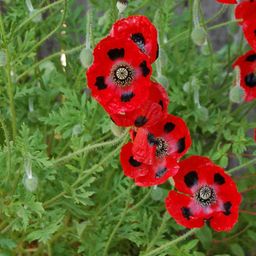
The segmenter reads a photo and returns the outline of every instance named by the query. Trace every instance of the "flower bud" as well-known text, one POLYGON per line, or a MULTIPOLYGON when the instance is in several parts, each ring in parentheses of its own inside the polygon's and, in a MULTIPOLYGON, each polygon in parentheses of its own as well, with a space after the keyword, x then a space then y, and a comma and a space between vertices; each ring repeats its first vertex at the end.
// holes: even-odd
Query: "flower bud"
POLYGON ((240 103, 244 101, 245 95, 244 90, 239 86, 235 86, 233 87, 232 87, 229 94, 229 98, 231 102, 236 103, 240 103))
POLYGON ((120 14, 124 12, 127 7, 128 3, 128 0, 118 0, 116 4, 116 6, 120 14))
POLYGON ((38 183, 38 178, 35 176, 28 176, 26 174, 23 180, 23 183, 25 187, 28 191, 33 192, 37 189, 38 183))
POLYGON ((152 200, 157 201, 162 201, 164 197, 163 189, 157 186, 155 186, 152 191, 151 194, 151 196, 152 200))
POLYGON ((84 48, 80 53, 80 57, 79 55, 80 61, 83 67, 87 69, 92 63, 93 61, 93 57, 92 50, 87 48, 84 48))
POLYGON ((206 122, 209 118, 209 112, 207 108, 200 106, 198 109, 199 114, 199 118, 201 121, 206 122))
POLYGON ((111 120, 110 128, 114 136, 119 137, 121 137, 123 135, 124 129, 123 127, 118 126, 113 122, 111 120))
MULTIPOLYGON (((43 14, 39 13, 37 15, 32 18, 32 20, 34 23, 38 23, 42 21, 42 15, 43 14)), ((36 13, 39 11, 37 9, 33 9, 30 13, 30 16, 36 15, 34 14, 36 13)))
POLYGON ((191 38, 196 45, 199 46, 200 46, 204 45, 207 41, 207 34, 205 30, 203 29, 205 28, 199 27, 195 27, 192 32, 191 34, 191 38))
POLYGON ((5 52, 1 50, 0 51, 0 67, 5 66, 7 62, 7 57, 5 52))
POLYGON ((83 130, 81 125, 79 124, 75 124, 77 125, 73 126, 72 133, 73 136, 77 136, 81 134, 83 130))
POLYGON ((169 85, 169 81, 168 78, 161 74, 159 74, 157 78, 157 82, 161 84, 164 88, 168 89, 169 85))

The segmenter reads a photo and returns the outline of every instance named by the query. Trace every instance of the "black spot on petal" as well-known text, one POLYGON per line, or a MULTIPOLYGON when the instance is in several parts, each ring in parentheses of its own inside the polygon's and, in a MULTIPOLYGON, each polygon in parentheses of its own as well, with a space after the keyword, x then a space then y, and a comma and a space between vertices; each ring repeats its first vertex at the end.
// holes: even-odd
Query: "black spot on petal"
POLYGON ((132 155, 129 159, 129 163, 134 167, 138 167, 141 166, 141 163, 134 159, 132 155))
POLYGON ((136 95, 132 92, 126 92, 128 93, 123 93, 121 96, 121 101, 124 102, 128 102, 136 95))
POLYGON ((157 103, 161 106, 162 110, 164 109, 164 105, 162 100, 161 100, 157 103))
POLYGON ((107 54, 108 54, 109 58, 114 61, 115 60, 119 58, 123 58, 124 56, 124 48, 121 48, 117 49, 119 48, 116 48, 109 50, 107 54))
POLYGON ((180 139, 179 139, 177 143, 178 150, 177 151, 178 153, 182 153, 185 149, 185 137, 184 137, 180 139))
POLYGON ((251 74, 246 75, 245 80, 246 85, 251 88, 256 87, 256 75, 253 73, 249 73, 251 74))
POLYGON ((252 54, 248 56, 247 55, 246 61, 251 62, 252 62, 256 61, 256 54, 252 54))
POLYGON ((135 42, 142 52, 145 52, 145 41, 144 36, 140 33, 135 33, 137 34, 132 34, 131 39, 135 42))
POLYGON ((175 126, 176 125, 171 122, 169 122, 165 124, 164 127, 164 131, 167 133, 169 133, 174 130, 175 126))
POLYGON ((107 85, 105 84, 105 80, 103 76, 98 76, 96 79, 95 85, 98 89, 99 90, 103 90, 107 88, 107 85))
POLYGON ((151 146, 156 144, 156 140, 153 134, 149 133, 147 137, 147 139, 149 143, 151 146))
POLYGON ((147 123, 148 119, 144 116, 141 116, 137 117, 134 123, 136 127, 141 127, 147 123))
POLYGON ((166 174, 167 169, 165 166, 164 168, 160 168, 159 171, 158 169, 155 175, 156 178, 162 178, 160 177, 164 176, 165 172, 166 174))
POLYGON ((142 71, 143 76, 146 77, 150 72, 150 70, 147 66, 147 62, 145 61, 143 61, 140 65, 140 67, 142 71))
POLYGON ((231 210, 230 212, 232 205, 232 203, 228 201, 229 202, 225 202, 223 205, 225 212, 224 210, 224 215, 228 216, 229 215, 231 214, 231 210))
POLYGON ((197 184, 198 182, 198 176, 196 171, 192 171, 188 173, 184 176, 184 181, 186 185, 190 188, 197 184))
POLYGON ((192 216, 192 215, 189 208, 185 207, 182 207, 181 209, 183 217, 187 219, 188 220, 190 220, 190 216, 192 216))
POLYGON ((159 44, 157 42, 157 47, 156 56, 156 60, 159 56, 159 44))
POLYGON ((214 182, 219 185, 223 185, 225 183, 225 179, 221 174, 217 173, 214 175, 214 182))

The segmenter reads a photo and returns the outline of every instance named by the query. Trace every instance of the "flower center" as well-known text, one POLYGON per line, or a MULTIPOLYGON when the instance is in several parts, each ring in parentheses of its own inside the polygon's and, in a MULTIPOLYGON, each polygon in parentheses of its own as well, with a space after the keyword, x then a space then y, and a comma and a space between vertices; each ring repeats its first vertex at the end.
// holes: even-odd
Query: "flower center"
POLYGON ((156 156, 161 158, 162 157, 166 156, 167 155, 168 147, 168 143, 162 138, 156 138, 156 142, 155 142, 157 147, 156 148, 156 156))
POLYGON ((128 65, 124 63, 122 63, 115 66, 114 67, 111 73, 112 80, 118 85, 122 87, 124 87, 131 84, 131 83, 134 78, 134 70, 128 65))
POLYGON ((208 206, 215 202, 216 202, 216 195, 213 189, 213 188, 210 187, 206 185, 204 186, 202 186, 195 194, 195 199, 204 207, 208 206))

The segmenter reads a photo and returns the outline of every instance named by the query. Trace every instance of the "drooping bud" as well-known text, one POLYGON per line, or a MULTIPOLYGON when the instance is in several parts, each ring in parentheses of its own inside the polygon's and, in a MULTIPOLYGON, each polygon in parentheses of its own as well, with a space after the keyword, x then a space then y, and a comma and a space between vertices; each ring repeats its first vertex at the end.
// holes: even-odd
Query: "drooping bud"
POLYGON ((122 14, 125 10, 126 9, 128 4, 128 0, 118 0, 116 4, 116 6, 120 14, 122 14))
POLYGON ((93 54, 91 49, 89 48, 84 48, 80 53, 79 58, 81 63, 83 67, 87 69, 92 63, 93 61, 93 54))
POLYGON ((239 86, 233 86, 230 90, 229 94, 229 98, 231 102, 235 103, 239 103, 243 102, 245 97, 245 93, 243 89, 239 86))
POLYGON ((29 15, 31 16, 35 16, 32 19, 33 22, 37 23, 41 21, 42 21, 42 17, 41 13, 35 14, 39 11, 36 9, 35 10, 30 0, 26 0, 26 4, 29 11, 29 15))
POLYGON ((157 201, 162 201, 164 197, 164 190, 161 188, 157 186, 154 186, 153 191, 152 189, 151 196, 152 200, 157 201))
POLYGON ((28 191, 33 192, 37 189, 38 183, 38 178, 35 176, 29 176, 29 177, 25 175, 24 179, 23 180, 24 187, 28 190, 28 191))
POLYGON ((111 120, 110 128, 114 136, 119 137, 121 137, 123 135, 124 129, 123 127, 118 126, 113 122, 111 120))
POLYGON ((191 38, 196 45, 199 46, 204 46, 202 45, 206 44, 207 40, 207 34, 204 28, 202 27, 195 27, 192 32, 191 34, 191 38))

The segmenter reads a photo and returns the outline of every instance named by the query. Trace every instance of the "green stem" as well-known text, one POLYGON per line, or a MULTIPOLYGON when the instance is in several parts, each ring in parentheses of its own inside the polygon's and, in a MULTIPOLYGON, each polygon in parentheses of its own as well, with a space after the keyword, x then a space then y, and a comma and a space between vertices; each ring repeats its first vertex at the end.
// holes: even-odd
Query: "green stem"
POLYGON ((71 54, 80 50, 84 48, 84 44, 77 46, 69 50, 64 51, 60 51, 48 56, 49 57, 47 57, 43 59, 31 66, 27 69, 22 74, 17 77, 17 81, 18 81, 26 75, 32 70, 34 69, 44 62, 51 59, 55 57, 57 57, 64 53, 66 55, 71 54))
POLYGON ((118 229, 121 225, 123 221, 126 214, 127 214, 129 205, 129 200, 131 199, 128 199, 126 203, 125 209, 123 211, 120 217, 120 219, 114 228, 106 244, 103 254, 103 256, 107 255, 109 247, 112 241, 112 240, 118 229))
POLYGON ((63 2, 64 2, 64 0, 61 0, 57 1, 46 6, 36 11, 24 21, 11 33, 14 35, 15 35, 19 32, 20 32, 23 26, 24 26, 32 20, 39 14, 59 4, 63 2))
POLYGON ((61 162, 63 162, 71 159, 77 155, 79 155, 86 152, 93 150, 97 148, 111 145, 115 145, 117 143, 122 140, 127 133, 125 132, 122 136, 113 140, 108 141, 95 144, 91 145, 89 145, 81 149, 69 154, 68 155, 55 160, 55 161, 52 162, 52 165, 55 165, 61 162))
POLYGON ((7 148, 7 176, 6 180, 8 181, 9 176, 10 178, 11 168, 11 147, 9 137, 9 133, 4 121, 4 119, 1 114, 0 112, 0 123, 4 132, 5 140, 7 148))
POLYGON ((12 128, 13 138, 14 140, 17 134, 16 119, 16 115, 14 99, 14 87, 12 82, 11 73, 11 58, 8 46, 9 42, 7 42, 6 35, 2 18, 2 14, 0 14, 0 29, 2 36, 3 42, 6 49, 6 53, 7 59, 6 67, 5 71, 7 79, 7 92, 9 100, 11 116, 12 128))
POLYGON ((58 31, 58 30, 62 25, 64 21, 66 16, 67 6, 67 0, 64 0, 64 8, 61 19, 57 26, 49 33, 43 38, 33 47, 32 48, 29 52, 26 53, 20 61, 22 61, 34 51, 41 45, 49 38, 55 33, 58 31))
POLYGON ((240 165, 229 170, 228 173, 230 174, 236 171, 251 165, 256 164, 256 158, 251 160, 246 163, 240 165))
POLYGON ((164 250, 165 250, 181 241, 185 240, 188 237, 194 234, 198 229, 192 229, 183 235, 167 243, 166 243, 159 247, 155 249, 148 253, 142 254, 142 256, 146 256, 157 255, 164 250))

